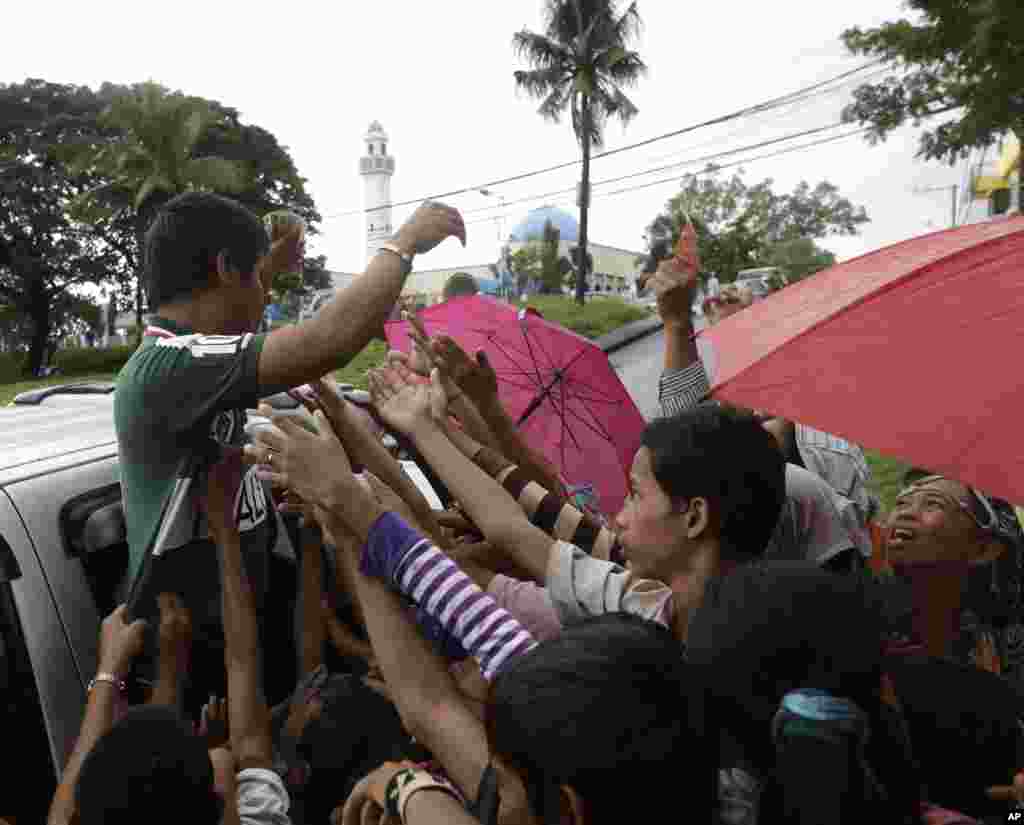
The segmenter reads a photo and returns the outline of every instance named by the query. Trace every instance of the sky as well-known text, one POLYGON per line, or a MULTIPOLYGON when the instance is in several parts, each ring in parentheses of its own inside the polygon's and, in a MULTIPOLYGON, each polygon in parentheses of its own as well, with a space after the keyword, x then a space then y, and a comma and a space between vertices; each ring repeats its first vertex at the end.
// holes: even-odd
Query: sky
MULTIPOLYGON (((138 3, 109 0, 74 5, 64 0, 55 7, 56 19, 41 32, 37 9, 22 3, 4 12, 7 32, 24 31, 25 37, 7 38, 0 53, 0 82, 19 82, 28 77, 93 86, 150 80, 239 109, 244 120, 270 130, 289 150, 324 220, 309 247, 337 271, 362 271, 365 257, 365 225, 363 209, 363 182, 356 170, 370 121, 382 122, 397 166, 391 190, 394 203, 471 187, 579 158, 569 120, 554 125, 536 115, 537 102, 516 91, 511 72, 520 67, 511 49, 512 34, 523 27, 540 30, 542 0, 448 0, 333 4, 300 0, 290 3, 179 0, 158 18, 140 14, 138 3)), ((626 129, 612 122, 604 136, 608 150, 671 132, 829 79, 865 62, 846 54, 838 35, 850 26, 868 27, 906 15, 897 0, 781 0, 767 5, 734 0, 698 4, 638 0, 644 26, 635 47, 650 69, 630 95, 640 112, 626 129)), ((876 147, 857 137, 743 165, 748 183, 772 177, 779 192, 802 182, 830 181, 873 219, 856 238, 830 238, 820 243, 843 259, 950 225, 950 191, 919 192, 962 182, 962 169, 915 159, 919 130, 908 127, 876 147)), ((598 182, 835 123, 854 86, 791 108, 708 128, 594 161, 590 239, 634 251, 644 249, 643 231, 678 187, 677 176, 704 168, 702 163, 599 187, 598 182), (668 178, 666 182, 614 196, 601 193, 668 178)), ((465 249, 452 239, 417 260, 417 269, 489 263, 497 258, 500 232, 506 234, 529 209, 547 202, 572 208, 572 194, 507 205, 473 191, 446 200, 464 212, 470 241, 465 249)), ((508 202, 573 188, 580 170, 574 167, 491 188, 508 202)), ((392 223, 398 225, 414 207, 395 208, 392 223)), ((816 139, 734 155, 739 159, 816 139)))

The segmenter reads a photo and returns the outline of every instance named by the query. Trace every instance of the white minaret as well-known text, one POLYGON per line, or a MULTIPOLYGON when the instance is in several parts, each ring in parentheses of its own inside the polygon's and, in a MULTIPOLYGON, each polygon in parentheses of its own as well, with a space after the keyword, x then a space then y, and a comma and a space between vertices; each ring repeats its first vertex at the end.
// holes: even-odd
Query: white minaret
POLYGON ((391 178, 395 170, 395 159, 388 154, 387 147, 388 138, 379 121, 373 121, 365 137, 366 145, 366 152, 360 160, 360 173, 364 181, 364 206, 366 210, 367 242, 367 263, 375 255, 380 244, 393 235, 390 186, 391 178))

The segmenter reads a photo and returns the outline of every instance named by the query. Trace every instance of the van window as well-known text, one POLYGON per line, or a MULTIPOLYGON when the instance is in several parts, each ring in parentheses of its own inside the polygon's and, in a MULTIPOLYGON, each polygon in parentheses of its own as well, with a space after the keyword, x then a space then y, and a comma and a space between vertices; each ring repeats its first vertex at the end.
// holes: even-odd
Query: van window
POLYGON ((113 484, 70 500, 61 508, 60 523, 67 554, 81 563, 99 616, 105 616, 112 612, 120 602, 120 587, 127 572, 129 560, 126 528, 119 484, 113 484))
MULTIPOLYGON (((0 805, 0 815, 15 823, 44 822, 57 782, 40 701, 12 589, 17 584, 0 577, 0 728, 3 732, 8 766, 18 765, 9 776, 28 777, 30 781, 10 781, 6 783, 0 805)), ((11 552, 0 535, 0 550, 11 552)))

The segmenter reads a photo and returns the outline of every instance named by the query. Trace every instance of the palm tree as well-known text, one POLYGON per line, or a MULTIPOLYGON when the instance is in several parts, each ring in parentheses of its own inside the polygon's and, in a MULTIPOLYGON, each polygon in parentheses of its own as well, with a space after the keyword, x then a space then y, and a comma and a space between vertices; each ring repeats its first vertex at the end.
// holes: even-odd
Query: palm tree
POLYGON ((196 146, 205 131, 222 119, 206 101, 177 92, 171 93, 154 82, 137 85, 131 94, 118 94, 100 117, 102 126, 109 131, 110 139, 86 147, 74 158, 76 171, 95 175, 105 180, 104 184, 88 191, 75 204, 77 216, 85 219, 126 214, 131 219, 136 239, 137 286, 136 291, 136 317, 139 335, 142 327, 142 290, 141 261, 144 234, 159 208, 173 197, 187 191, 212 191, 230 193, 241 191, 247 183, 248 173, 244 164, 214 156, 195 157, 196 146))
POLYGON ((514 35, 513 45, 516 56, 527 61, 534 68, 513 72, 517 88, 542 101, 537 113, 547 119, 558 123, 566 109, 570 110, 573 129, 582 150, 579 246, 580 271, 576 279, 576 299, 582 305, 586 281, 591 148, 603 146, 603 127, 611 116, 627 124, 639 111, 621 89, 635 85, 647 68, 637 53, 627 48, 638 33, 641 22, 635 1, 620 14, 616 0, 546 0, 543 35, 524 29, 514 35))

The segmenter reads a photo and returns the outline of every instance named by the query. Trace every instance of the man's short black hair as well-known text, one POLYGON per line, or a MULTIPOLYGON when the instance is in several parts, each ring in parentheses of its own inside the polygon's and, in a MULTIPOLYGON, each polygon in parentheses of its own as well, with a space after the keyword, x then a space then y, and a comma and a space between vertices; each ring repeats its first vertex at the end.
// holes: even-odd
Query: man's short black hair
POLYGON ((209 193, 190 192, 176 197, 162 207, 146 233, 143 254, 143 276, 151 311, 209 286, 219 252, 226 251, 229 265, 246 275, 252 273, 258 258, 267 252, 269 245, 267 233, 257 216, 241 205, 227 198, 209 193))
POLYGON ((142 706, 131 710, 106 734, 98 741, 83 763, 75 789, 80 825, 136 825, 140 823, 187 822, 199 825, 217 825, 222 815, 222 806, 215 790, 213 766, 203 742, 172 708, 158 706, 142 706))
POLYGON ((669 418, 658 419, 647 426, 640 441, 650 450, 653 473, 660 487, 676 502, 701 497, 708 500, 713 521, 718 525, 722 557, 734 560, 749 560, 763 555, 777 525, 786 496, 784 459, 773 438, 751 414, 723 407, 714 402, 705 402, 669 418))

